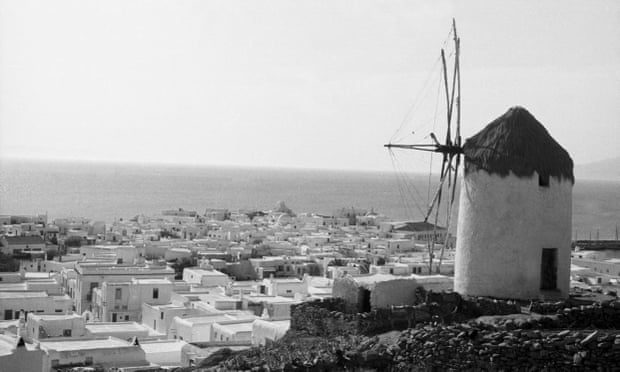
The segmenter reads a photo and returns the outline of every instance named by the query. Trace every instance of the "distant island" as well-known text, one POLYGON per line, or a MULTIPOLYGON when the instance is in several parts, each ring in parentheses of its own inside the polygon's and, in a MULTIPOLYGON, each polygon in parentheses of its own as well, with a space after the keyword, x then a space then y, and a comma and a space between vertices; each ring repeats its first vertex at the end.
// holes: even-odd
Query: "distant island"
POLYGON ((577 179, 607 180, 612 181, 620 181, 620 156, 599 161, 579 165, 575 165, 574 171, 577 179))

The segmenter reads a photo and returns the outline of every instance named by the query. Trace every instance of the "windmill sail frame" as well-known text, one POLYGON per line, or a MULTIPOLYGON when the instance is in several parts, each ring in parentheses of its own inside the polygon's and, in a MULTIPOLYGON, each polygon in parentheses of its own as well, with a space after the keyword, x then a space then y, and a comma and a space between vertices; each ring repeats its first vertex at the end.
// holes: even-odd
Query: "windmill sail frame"
POLYGON ((429 274, 431 274, 434 255, 434 249, 437 237, 437 226, 439 218, 439 211, 442 201, 442 194, 446 185, 448 201, 446 227, 447 235, 441 250, 437 271, 439 272, 443 260, 444 250, 448 240, 453 206, 455 199, 456 184, 458 176, 458 171, 463 153, 461 134, 461 98, 460 59, 460 39, 457 33, 456 23, 453 18, 452 27, 452 32, 455 51, 455 56, 452 76, 449 78, 445 49, 441 49, 442 72, 446 103, 446 116, 447 128, 444 142, 440 143, 435 134, 429 133, 434 143, 426 144, 394 144, 390 143, 383 146, 389 149, 396 148, 441 153, 442 161, 439 185, 429 205, 424 218, 425 223, 434 214, 433 234, 428 244, 429 258, 429 274), (455 104, 456 106, 456 113, 454 136, 452 132, 452 126, 455 104))

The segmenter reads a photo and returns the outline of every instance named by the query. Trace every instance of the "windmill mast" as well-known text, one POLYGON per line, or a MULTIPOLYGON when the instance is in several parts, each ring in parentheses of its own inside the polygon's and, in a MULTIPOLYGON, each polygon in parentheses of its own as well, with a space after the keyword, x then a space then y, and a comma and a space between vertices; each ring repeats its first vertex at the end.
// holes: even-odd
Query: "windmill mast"
POLYGON ((442 247, 438 267, 439 272, 442 263, 445 245, 448 241, 452 210, 455 197, 455 192, 458 170, 463 152, 460 133, 461 111, 460 93, 461 89, 460 70, 460 39, 457 34, 456 23, 453 18, 452 27, 452 32, 455 51, 454 67, 451 82, 448 73, 445 49, 441 49, 442 72, 446 103, 446 109, 447 129, 444 143, 440 143, 435 134, 429 133, 433 143, 419 144, 390 144, 383 145, 389 149, 396 148, 441 153, 442 161, 439 185, 429 205, 423 221, 426 222, 435 211, 432 237, 428 244, 429 256, 429 274, 433 273, 432 268, 435 242, 437 238, 437 226, 439 218, 439 211, 444 186, 447 180, 447 194, 448 198, 446 228, 446 238, 442 247), (456 104, 456 124, 454 137, 451 130, 455 102, 456 104))

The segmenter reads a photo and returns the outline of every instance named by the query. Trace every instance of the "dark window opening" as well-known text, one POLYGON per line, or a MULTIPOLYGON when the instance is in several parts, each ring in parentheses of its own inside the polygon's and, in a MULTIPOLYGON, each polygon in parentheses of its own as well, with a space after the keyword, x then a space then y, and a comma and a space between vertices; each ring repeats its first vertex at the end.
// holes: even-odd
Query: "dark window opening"
POLYGON ((66 337, 71 337, 72 333, 71 329, 64 329, 63 332, 63 336, 66 337))
POLYGON ((539 175, 539 186, 544 187, 549 187, 549 175, 539 175))
POLYGON ((158 299, 159 295, 159 292, 158 288, 153 288, 153 299, 158 299))

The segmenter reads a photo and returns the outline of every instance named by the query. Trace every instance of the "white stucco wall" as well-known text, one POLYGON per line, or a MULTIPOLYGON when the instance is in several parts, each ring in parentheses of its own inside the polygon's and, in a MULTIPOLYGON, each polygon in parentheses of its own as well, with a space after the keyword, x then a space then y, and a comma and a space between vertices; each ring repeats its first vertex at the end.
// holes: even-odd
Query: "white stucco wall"
POLYGON ((490 296, 506 298, 532 298, 540 296, 542 248, 557 248, 557 278, 558 290, 557 297, 567 297, 569 287, 572 208, 572 182, 551 177, 549 187, 539 187, 537 173, 529 178, 519 178, 511 174, 505 177, 489 174, 485 171, 469 172, 462 180, 458 221, 455 272, 455 290, 461 294, 490 296))
POLYGON ((255 346, 265 345, 267 339, 268 340, 275 341, 283 337, 290 328, 290 320, 269 321, 261 319, 256 319, 253 323, 251 341, 252 339, 252 345, 255 346))

